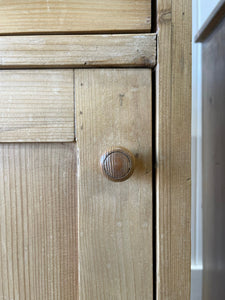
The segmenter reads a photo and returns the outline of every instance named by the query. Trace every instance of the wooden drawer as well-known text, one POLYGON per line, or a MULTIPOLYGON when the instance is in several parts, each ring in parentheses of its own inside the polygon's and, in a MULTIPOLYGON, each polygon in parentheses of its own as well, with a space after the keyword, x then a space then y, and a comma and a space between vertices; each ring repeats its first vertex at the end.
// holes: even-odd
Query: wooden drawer
POLYGON ((58 0, 48 1, 42 0, 41 1, 33 0, 21 1, 13 0, 8 1, 0 0, 0 34, 27 33, 42 33, 46 32, 50 33, 71 32, 123 32, 127 31, 136 32, 150 32, 151 26, 151 0, 140 0, 136 1, 132 0, 88 0, 84 1, 72 0, 58 0))

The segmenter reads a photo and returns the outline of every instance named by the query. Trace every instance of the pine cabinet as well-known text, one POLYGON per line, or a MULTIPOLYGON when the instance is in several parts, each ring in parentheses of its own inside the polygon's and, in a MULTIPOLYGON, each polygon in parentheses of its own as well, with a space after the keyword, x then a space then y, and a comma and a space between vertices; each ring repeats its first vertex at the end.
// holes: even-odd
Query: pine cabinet
POLYGON ((0 1, 0 202, 0 299, 37 300, 118 300, 189 299, 190 279, 190 169, 191 87, 190 82, 191 16, 190 5, 187 0, 171 1, 130 1, 126 0, 106 1, 54 1, 0 1))

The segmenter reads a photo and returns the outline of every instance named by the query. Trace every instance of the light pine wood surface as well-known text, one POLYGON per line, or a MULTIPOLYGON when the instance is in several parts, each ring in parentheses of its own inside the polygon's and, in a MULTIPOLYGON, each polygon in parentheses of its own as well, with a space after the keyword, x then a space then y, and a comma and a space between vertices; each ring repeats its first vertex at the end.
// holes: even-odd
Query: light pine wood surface
POLYGON ((7 68, 0 71, 0 142, 72 142, 76 139, 77 144, 0 144, 0 242, 0 295, 5 299, 35 299, 130 300, 151 300, 153 296, 153 247, 157 247, 156 300, 190 300, 190 230, 191 176, 190 167, 191 101, 191 3, 187 0, 157 0, 157 56, 155 50, 156 35, 149 33, 151 29, 151 1, 111 0, 78 1, 74 0, 58 1, 26 1, 0 1, 0 68, 7 68), (131 178, 121 183, 111 182, 101 174, 100 156, 112 146, 123 146, 135 154, 137 164, 131 178), (152 102, 152 73, 150 69, 133 68, 121 69, 97 69, 97 67, 153 67, 156 62, 156 112, 155 116, 156 158, 156 245, 152 241, 152 102), (76 214, 79 214, 79 223, 76 228, 76 214), (112 35, 108 33, 126 33, 126 35, 112 35), (41 35, 50 33, 66 35, 41 35), (86 66, 85 70, 73 69, 86 66), (77 253, 79 247, 79 262, 77 253))
POLYGON ((76 145, 72 143, 63 144, 45 143, 1 144, 0 149, 0 299, 26 300, 41 300, 77 300, 77 295, 77 227, 77 223, 76 162, 76 145))
POLYGON ((145 0, 140 0, 136 1, 130 0, 88 0, 84 1, 72 0, 23 0, 8 0, 10 1, 0 0, 0 34, 37 33, 50 32, 48 33, 65 32, 108 32, 129 31, 150 32, 151 24, 151 1, 145 0))
POLYGON ((73 70, 0 70, 0 142, 39 142, 74 141, 74 106, 73 83, 73 70))
POLYGON ((80 299, 86 300, 99 299, 108 299, 151 300, 153 296, 152 261, 152 151, 151 147, 152 139, 151 114, 151 69, 94 69, 92 70, 75 70, 76 126, 77 145, 79 156, 79 171, 78 175, 79 201, 78 209, 79 213, 79 291, 80 299), (136 166, 133 174, 127 181, 116 183, 108 180, 101 172, 100 161, 101 155, 112 146, 124 146, 136 156, 136 166))
POLYGON ((154 67, 156 63, 156 34, 112 34, 110 35, 49 35, 27 36, 0 36, 0 68, 25 68, 36 67, 40 68, 53 67, 80 67, 119 66, 139 66, 154 67))
POLYGON ((157 300, 190 300, 191 244, 190 224, 191 218, 191 1, 185 0, 159 0, 157 8, 158 12, 158 31, 156 85, 156 150, 157 172, 156 176, 157 216, 157 300))

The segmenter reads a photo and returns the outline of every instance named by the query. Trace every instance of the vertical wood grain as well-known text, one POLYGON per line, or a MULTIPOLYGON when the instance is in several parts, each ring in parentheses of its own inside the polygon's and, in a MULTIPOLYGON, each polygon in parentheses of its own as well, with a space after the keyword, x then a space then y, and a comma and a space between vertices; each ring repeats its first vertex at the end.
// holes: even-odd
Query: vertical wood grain
POLYGON ((165 300, 171 300, 190 299, 191 241, 190 229, 191 211, 191 159, 190 155, 191 145, 191 2, 187 0, 158 0, 158 54, 157 75, 156 124, 157 186, 157 299, 165 300))
POLYGON ((78 179, 79 191, 79 267, 80 275, 79 282, 80 300, 90 300, 94 299, 103 300, 113 299, 122 300, 126 299, 149 300, 153 298, 152 289, 152 190, 151 109, 151 69, 100 69, 98 70, 75 70, 76 127, 76 132, 79 155, 79 175, 78 179), (108 180, 101 172, 100 163, 101 155, 112 146, 124 146, 136 156, 136 167, 132 176, 127 181, 116 183, 108 180))
POLYGON ((75 144, 59 144, 0 144, 0 299, 29 300, 39 299, 48 300, 77 299, 77 270, 76 215, 76 149, 75 144))

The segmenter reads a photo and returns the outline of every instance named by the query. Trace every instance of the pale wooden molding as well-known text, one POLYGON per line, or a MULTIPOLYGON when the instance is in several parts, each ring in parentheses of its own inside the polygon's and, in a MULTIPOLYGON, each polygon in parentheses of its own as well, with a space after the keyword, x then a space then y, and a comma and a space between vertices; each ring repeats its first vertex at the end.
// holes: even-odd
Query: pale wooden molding
POLYGON ((156 170, 157 220, 157 300, 190 300, 191 243, 190 225, 191 215, 191 97, 191 1, 187 0, 159 0, 157 9, 158 11, 158 33, 156 83, 157 88, 156 107, 156 149, 157 171, 156 170))
POLYGON ((36 67, 40 68, 55 67, 82 67, 121 66, 154 67, 156 63, 156 34, 116 34, 112 35, 53 35, 23 36, 0 36, 0 68, 31 68, 36 67))

